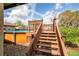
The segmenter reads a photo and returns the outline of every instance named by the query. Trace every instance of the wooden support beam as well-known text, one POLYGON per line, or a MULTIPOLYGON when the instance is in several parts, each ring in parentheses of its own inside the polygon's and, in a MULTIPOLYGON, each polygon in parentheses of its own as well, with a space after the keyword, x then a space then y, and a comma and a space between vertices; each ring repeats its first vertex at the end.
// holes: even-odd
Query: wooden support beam
POLYGON ((0 56, 4 55, 3 54, 3 5, 4 4, 0 3, 0 56))
POLYGON ((16 46, 16 34, 15 29, 13 33, 14 35, 14 42, 16 46))

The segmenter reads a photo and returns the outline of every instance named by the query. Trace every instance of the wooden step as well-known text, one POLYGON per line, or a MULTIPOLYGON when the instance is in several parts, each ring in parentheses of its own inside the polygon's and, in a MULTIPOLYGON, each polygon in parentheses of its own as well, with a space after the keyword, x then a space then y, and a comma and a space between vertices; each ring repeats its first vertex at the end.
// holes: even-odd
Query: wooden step
POLYGON ((43 31, 42 34, 55 34, 55 32, 51 31, 43 31))
POLYGON ((59 49, 58 45, 54 45, 53 43, 53 45, 43 44, 37 44, 37 46, 42 46, 47 47, 53 49, 59 49))
POLYGON ((53 41, 45 40, 40 40, 38 41, 46 43, 57 44, 58 42, 57 41, 53 41))
POLYGON ((51 40, 57 40, 57 37, 40 37, 40 39, 41 39, 48 40, 46 39, 51 40))
POLYGON ((38 46, 42 46, 51 47, 51 45, 45 44, 39 44, 41 43, 37 44, 38 46))
POLYGON ((34 49, 37 51, 48 53, 52 54, 51 53, 51 50, 44 49, 38 48, 34 49))
POLYGON ((39 36, 50 37, 56 37, 58 35, 46 34, 42 34, 39 36))
POLYGON ((51 54, 55 56, 61 56, 61 54, 59 50, 51 50, 51 54))
POLYGON ((61 55, 59 50, 51 50, 39 48, 34 49, 37 51, 38 51, 51 54, 52 55, 56 56, 60 56, 61 55))

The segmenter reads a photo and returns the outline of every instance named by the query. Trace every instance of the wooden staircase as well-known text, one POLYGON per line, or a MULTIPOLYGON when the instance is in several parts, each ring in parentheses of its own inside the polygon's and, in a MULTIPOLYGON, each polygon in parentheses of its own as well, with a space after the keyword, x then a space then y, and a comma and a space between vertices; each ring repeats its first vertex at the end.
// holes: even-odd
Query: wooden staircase
POLYGON ((36 44, 36 46, 35 46, 35 50, 39 54, 39 52, 43 52, 41 53, 41 56, 42 54, 47 54, 48 55, 49 54, 50 55, 60 56, 62 54, 60 52, 59 44, 57 39, 57 36, 55 32, 52 31, 42 31, 42 32, 39 37, 38 43, 36 44), (47 53, 49 53, 47 54, 47 53))
POLYGON ((33 55, 34 56, 39 55, 43 56, 41 55, 52 56, 50 55, 55 56, 67 56, 67 53, 64 42, 59 30, 58 25, 57 23, 56 25, 56 20, 53 21, 53 25, 52 28, 54 29, 46 31, 44 30, 43 29, 42 23, 40 24, 36 32, 33 36, 33 38, 31 44, 29 45, 27 55, 33 55))

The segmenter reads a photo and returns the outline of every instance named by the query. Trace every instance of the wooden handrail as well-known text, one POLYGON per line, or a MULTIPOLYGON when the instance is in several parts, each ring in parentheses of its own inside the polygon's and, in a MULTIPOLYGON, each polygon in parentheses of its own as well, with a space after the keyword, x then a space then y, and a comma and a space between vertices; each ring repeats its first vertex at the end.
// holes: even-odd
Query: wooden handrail
POLYGON ((40 23, 36 31, 33 35, 32 41, 31 41, 29 46, 27 50, 27 54, 26 52, 27 55, 32 55, 32 53, 34 50, 36 43, 38 42, 39 36, 42 30, 42 23, 40 23))
POLYGON ((54 20, 55 24, 54 22, 54 30, 56 31, 58 39, 61 52, 62 56, 68 56, 67 51, 65 46, 64 41, 60 33, 60 30, 59 29, 57 20, 54 20))

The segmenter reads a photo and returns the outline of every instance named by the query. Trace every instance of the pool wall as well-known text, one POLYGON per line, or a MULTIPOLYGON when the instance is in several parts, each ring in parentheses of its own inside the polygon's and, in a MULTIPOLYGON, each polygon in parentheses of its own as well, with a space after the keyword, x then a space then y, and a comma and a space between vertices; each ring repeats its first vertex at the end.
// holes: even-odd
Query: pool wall
POLYGON ((14 37, 14 33, 12 32, 4 32, 4 39, 12 42, 15 42, 16 39, 16 44, 25 44, 30 43, 30 41, 32 33, 28 32, 17 32, 19 33, 16 32, 14 37))

